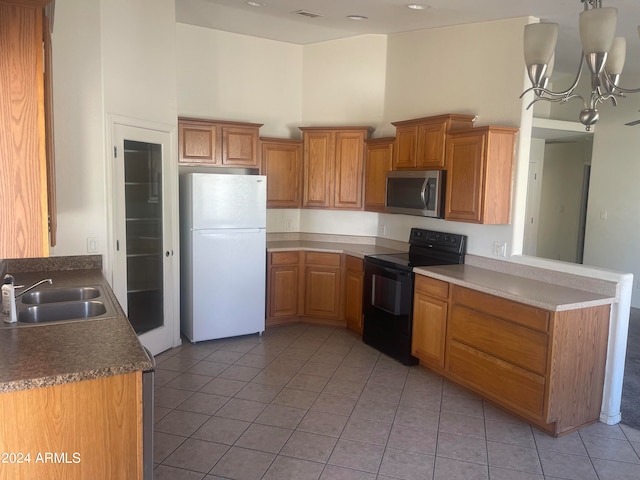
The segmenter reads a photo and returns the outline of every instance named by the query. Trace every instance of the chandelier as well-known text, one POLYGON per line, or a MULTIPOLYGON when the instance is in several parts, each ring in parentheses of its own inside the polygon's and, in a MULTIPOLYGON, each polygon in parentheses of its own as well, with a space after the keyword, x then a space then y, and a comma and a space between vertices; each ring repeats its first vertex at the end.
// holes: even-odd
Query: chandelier
POLYGON ((610 100, 617 106, 617 98, 624 97, 624 93, 639 93, 640 89, 624 89, 618 84, 625 60, 626 50, 626 41, 624 37, 615 37, 617 18, 617 8, 602 7, 601 0, 580 0, 584 5, 584 9, 579 16, 579 28, 582 51, 577 74, 573 83, 567 90, 555 92, 546 88, 553 70, 556 43, 558 34, 558 23, 539 23, 526 25, 524 32, 524 57, 532 87, 524 91, 520 98, 529 92, 533 92, 536 98, 528 105, 527 109, 540 100, 563 103, 578 98, 583 101, 584 107, 578 118, 588 131, 599 120, 598 104, 610 100), (586 64, 591 76, 591 97, 586 99, 575 92, 581 77, 583 64, 586 64))

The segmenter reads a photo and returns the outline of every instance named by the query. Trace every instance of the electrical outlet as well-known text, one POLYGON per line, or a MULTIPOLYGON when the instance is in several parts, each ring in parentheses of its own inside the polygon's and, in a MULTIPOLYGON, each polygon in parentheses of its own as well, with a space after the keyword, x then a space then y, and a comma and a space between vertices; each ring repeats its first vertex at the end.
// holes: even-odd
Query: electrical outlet
POLYGON ((493 253, 495 256, 506 257, 506 242, 499 242, 495 241, 493 245, 493 253))
POLYGON ((87 237, 87 252, 90 253, 97 253, 98 251, 98 241, 96 237, 87 237))
POLYGON ((293 227, 293 222, 291 218, 287 218, 286 220, 285 218, 285 230, 288 231, 292 231, 293 227))
POLYGON ((385 226, 384 224, 380 226, 380 234, 384 236, 386 233, 386 224, 385 226))

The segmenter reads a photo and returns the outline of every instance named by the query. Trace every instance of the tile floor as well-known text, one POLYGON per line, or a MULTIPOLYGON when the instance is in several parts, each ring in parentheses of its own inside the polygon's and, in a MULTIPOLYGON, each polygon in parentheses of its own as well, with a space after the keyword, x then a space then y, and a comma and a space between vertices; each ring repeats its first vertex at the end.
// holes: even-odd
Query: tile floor
POLYGON ((406 367, 362 343, 358 337, 344 329, 304 325, 293 325, 269 329, 265 334, 192 344, 188 343, 158 355, 156 376, 155 473, 156 480, 206 479, 385 480, 398 479, 415 480, 532 480, 536 479, 617 480, 640 478, 640 431, 619 425, 609 426, 598 423, 555 440, 421 367, 406 367))

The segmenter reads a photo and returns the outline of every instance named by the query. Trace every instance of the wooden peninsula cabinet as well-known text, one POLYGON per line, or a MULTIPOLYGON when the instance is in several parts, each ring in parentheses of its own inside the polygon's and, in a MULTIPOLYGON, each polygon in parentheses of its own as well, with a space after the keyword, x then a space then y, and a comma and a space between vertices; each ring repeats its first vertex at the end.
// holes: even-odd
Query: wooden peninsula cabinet
POLYGON ((370 132, 371 127, 299 127, 303 134, 303 208, 345 209, 360 210, 363 204, 364 143, 370 132))
POLYGON ((385 207, 386 199, 386 173, 392 170, 392 166, 394 143, 395 139, 390 136, 385 138, 367 139, 365 146, 366 153, 365 156, 364 209, 370 211, 383 212, 385 207))
POLYGON ((569 432, 599 419, 603 390, 609 322, 610 304, 559 311, 547 310, 438 280, 417 275, 415 290, 413 354, 420 359, 421 364, 432 369, 554 436, 569 432))
POLYGON ((2 433, 0 437, 0 452, 29 455, 29 462, 8 461, 0 467, 0 479, 59 479, 72 480, 143 479, 142 410, 142 387, 141 372, 80 381, 64 384, 0 394, 0 422, 2 433))
POLYGON ((262 164, 261 173, 267 176, 267 208, 300 208, 302 201, 302 141, 290 139, 269 138, 263 137, 261 141, 261 158, 262 164))
POLYGON ((259 140, 259 129, 263 124, 219 121, 189 118, 178 118, 179 163, 185 165, 215 166, 251 168, 260 168, 260 164, 258 144, 259 140))
POLYGON ((364 273, 364 264, 363 260, 349 255, 345 255, 344 297, 344 314, 345 320, 349 329, 361 335, 363 330, 363 295, 364 273))
POLYGON ((447 114, 436 116, 415 119, 391 123, 396 127, 396 137, 393 158, 393 170, 402 170, 445 169, 445 143, 449 132, 457 130, 472 128, 476 116, 470 115, 447 114))
POLYGON ((445 219, 465 222, 485 224, 508 224, 510 220, 511 189, 515 139, 518 128, 488 126, 450 133, 446 145, 446 159, 447 177, 445 211, 445 219))

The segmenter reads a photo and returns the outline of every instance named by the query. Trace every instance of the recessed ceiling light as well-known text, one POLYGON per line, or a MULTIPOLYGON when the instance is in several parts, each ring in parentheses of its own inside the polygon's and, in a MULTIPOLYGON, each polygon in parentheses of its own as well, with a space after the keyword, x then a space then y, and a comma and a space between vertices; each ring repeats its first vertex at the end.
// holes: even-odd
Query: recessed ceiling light
POLYGON ((368 20, 368 17, 360 15, 348 15, 347 17, 348 19, 357 21, 364 20, 368 20))
POLYGON ((265 3, 260 2, 251 0, 250 0, 246 2, 249 6, 256 7, 261 7, 265 6, 265 3))
POLYGON ((430 8, 430 6, 429 5, 421 4, 409 4, 408 3, 407 8, 414 10, 422 10, 430 8))

